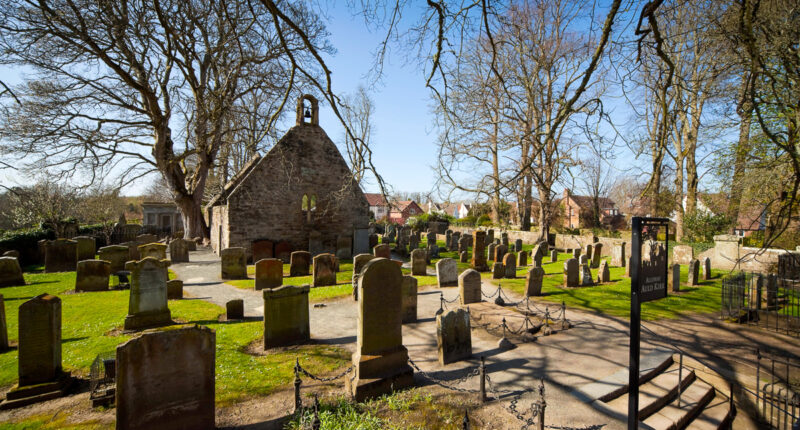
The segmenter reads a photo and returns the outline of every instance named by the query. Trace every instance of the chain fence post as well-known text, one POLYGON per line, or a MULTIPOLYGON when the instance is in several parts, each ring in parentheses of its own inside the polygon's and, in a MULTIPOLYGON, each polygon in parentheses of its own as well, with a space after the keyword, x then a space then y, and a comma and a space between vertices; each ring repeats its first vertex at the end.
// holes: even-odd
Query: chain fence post
POLYGON ((294 370, 295 377, 294 382, 294 413, 299 415, 302 411, 302 403, 300 391, 302 381, 299 376, 299 358, 297 358, 294 370))
POLYGON ((539 417, 538 430, 545 430, 545 413, 546 405, 545 394, 544 379, 542 379, 540 383, 539 392, 540 390, 540 400, 539 417))
POLYGON ((464 418, 463 416, 462 425, 462 429, 465 430, 469 430, 470 428, 470 421, 468 415, 468 411, 469 410, 465 409, 464 418))
POLYGON ((440 307, 435 314, 435 315, 439 315, 443 314, 444 306, 444 301, 443 292, 440 292, 440 307))
POLYGON ((485 357, 482 355, 480 358, 481 363, 480 364, 480 403, 482 404, 486 402, 486 376, 485 361, 485 357))
POLYGON ((314 398, 314 418, 312 424, 312 429, 315 430, 319 430, 321 427, 321 421, 319 417, 319 410, 320 406, 318 398, 318 397, 315 393, 314 398))

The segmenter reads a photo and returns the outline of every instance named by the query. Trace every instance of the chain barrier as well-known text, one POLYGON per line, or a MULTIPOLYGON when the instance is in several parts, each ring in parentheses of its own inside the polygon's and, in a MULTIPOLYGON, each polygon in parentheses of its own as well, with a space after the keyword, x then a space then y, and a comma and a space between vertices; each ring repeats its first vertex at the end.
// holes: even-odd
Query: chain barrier
POLYGON ((469 389, 457 387, 454 385, 459 385, 465 382, 471 378, 480 375, 480 366, 476 366, 473 368, 466 368, 470 371, 461 378, 454 380, 446 380, 434 377, 430 374, 421 370, 415 362, 409 358, 408 362, 414 369, 418 373, 423 377, 429 380, 435 384, 451 390, 466 393, 479 393, 479 390, 469 389))
POLYGON ((310 373, 299 364, 299 358, 296 361, 296 367, 297 371, 314 380, 321 382, 330 382, 342 378, 353 370, 354 370, 354 365, 352 365, 339 374, 328 378, 319 377, 310 373))

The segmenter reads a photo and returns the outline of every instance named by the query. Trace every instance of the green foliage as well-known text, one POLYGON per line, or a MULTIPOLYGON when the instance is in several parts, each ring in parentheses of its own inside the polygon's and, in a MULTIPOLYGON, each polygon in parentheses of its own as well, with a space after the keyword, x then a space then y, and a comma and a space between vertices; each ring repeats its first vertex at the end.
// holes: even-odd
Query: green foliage
MULTIPOLYGON (((742 244, 743 246, 759 248, 763 246, 764 236, 764 231, 754 231, 749 236, 742 238, 742 244)), ((790 233, 786 236, 792 236, 790 233)), ((794 240, 790 243, 796 243, 794 240)), ((792 247, 792 245, 789 246, 792 247)))
POLYGON ((9 250, 16 250, 20 252, 21 256, 21 264, 29 264, 38 259, 38 241, 43 239, 52 240, 56 238, 55 232, 49 229, 35 228, 6 231, 0 238, 0 253, 9 250))
POLYGON ((702 211, 693 211, 685 214, 683 222, 685 239, 691 242, 713 242, 713 235, 725 233, 731 224, 731 220, 726 215, 716 215, 702 211))
POLYGON ((476 219, 475 224, 478 226, 491 226, 492 224, 491 218, 487 215, 483 214, 476 219))

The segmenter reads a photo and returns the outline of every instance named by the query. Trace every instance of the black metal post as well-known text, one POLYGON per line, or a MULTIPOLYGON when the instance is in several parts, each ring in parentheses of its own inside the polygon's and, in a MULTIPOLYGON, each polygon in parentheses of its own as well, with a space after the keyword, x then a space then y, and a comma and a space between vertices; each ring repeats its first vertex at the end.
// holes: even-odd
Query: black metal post
POLYGON ((480 359, 481 363, 479 368, 480 376, 480 402, 485 404, 486 398, 486 376, 485 361, 485 357, 481 355, 480 359))
POLYGON ((296 359, 296 364, 294 370, 295 377, 294 382, 294 413, 297 414, 301 413, 302 407, 302 402, 300 393, 300 389, 302 381, 299 376, 299 359, 296 359))
POLYGON ((641 264, 641 219, 637 217, 632 217, 632 241, 630 274, 631 278, 631 305, 630 328, 628 399, 628 430, 638 430, 638 411, 639 377, 641 308, 639 300, 639 275, 641 264))
POLYGON ((465 409, 465 413, 462 422, 462 426, 463 430, 469 430, 470 428, 470 423, 468 415, 468 410, 465 409))
POLYGON ((678 391, 677 406, 679 410, 681 407, 682 381, 683 365, 683 353, 684 352, 680 351, 679 364, 679 370, 678 391))

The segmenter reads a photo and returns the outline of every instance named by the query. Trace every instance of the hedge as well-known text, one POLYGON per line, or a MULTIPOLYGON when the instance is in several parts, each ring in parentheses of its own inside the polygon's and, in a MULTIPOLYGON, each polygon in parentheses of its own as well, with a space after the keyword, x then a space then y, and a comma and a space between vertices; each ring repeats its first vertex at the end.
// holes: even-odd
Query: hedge
POLYGON ((5 232, 0 238, 0 254, 9 250, 17 250, 20 254, 20 261, 21 265, 27 265, 41 263, 40 259, 38 245, 38 241, 45 239, 52 240, 56 238, 56 234, 53 230, 40 228, 27 229, 10 231, 5 232))

